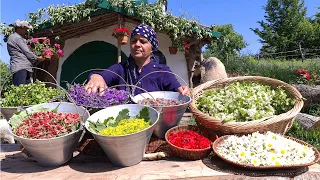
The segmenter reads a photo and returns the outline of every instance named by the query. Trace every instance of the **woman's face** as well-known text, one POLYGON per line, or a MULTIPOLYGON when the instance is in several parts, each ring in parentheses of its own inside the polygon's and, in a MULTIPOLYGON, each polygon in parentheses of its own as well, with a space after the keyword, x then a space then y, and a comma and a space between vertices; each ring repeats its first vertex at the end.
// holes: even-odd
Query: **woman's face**
POLYGON ((133 36, 130 41, 130 45, 131 55, 136 59, 146 59, 150 57, 152 53, 152 46, 150 42, 147 39, 140 35, 137 34, 133 36))

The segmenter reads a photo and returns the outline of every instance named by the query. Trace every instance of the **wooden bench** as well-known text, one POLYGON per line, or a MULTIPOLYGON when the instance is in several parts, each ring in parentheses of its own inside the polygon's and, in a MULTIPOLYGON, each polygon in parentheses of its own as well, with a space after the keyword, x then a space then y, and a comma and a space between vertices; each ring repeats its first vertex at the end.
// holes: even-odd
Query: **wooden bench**
POLYGON ((12 179, 16 180, 21 179, 29 179, 33 180, 40 179, 75 179, 79 180, 88 179, 157 179, 197 179, 201 180, 208 179, 212 180, 219 179, 273 179, 271 180, 278 179, 284 180, 295 179, 306 179, 310 180, 315 179, 320 179, 320 165, 316 164, 309 167, 309 171, 293 178, 285 177, 265 177, 261 178, 228 174, 210 169, 201 160, 195 161, 186 161, 173 157, 166 160, 154 161, 144 161, 134 166, 122 168, 113 166, 106 157, 102 157, 88 156, 81 154, 75 157, 66 164, 56 168, 47 168, 39 166, 36 162, 28 160, 21 156, 18 144, 2 144, 0 153, 1 163, 1 179, 12 179))

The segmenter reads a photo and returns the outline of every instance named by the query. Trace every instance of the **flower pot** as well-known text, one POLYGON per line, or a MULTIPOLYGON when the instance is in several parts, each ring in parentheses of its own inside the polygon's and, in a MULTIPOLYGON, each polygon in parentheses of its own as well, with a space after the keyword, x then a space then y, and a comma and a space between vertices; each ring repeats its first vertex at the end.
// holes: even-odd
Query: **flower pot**
POLYGON ((117 39, 119 44, 124 45, 128 43, 128 36, 118 36, 117 39))
POLYGON ((177 47, 169 47, 169 50, 170 54, 176 54, 178 50, 177 47))
POLYGON ((42 53, 42 57, 44 57, 46 59, 51 59, 52 56, 48 54, 43 51, 42 53))

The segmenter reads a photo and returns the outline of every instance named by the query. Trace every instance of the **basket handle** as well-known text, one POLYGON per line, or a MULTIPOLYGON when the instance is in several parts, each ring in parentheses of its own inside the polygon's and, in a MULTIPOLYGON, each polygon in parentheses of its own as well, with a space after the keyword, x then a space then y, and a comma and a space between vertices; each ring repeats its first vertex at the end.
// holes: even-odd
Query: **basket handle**
MULTIPOLYGON (((91 69, 84 71, 76 76, 71 83, 72 84, 73 84, 75 80, 83 74, 87 72, 94 71, 107 71, 114 74, 119 77, 119 78, 125 82, 125 84, 128 84, 119 74, 115 72, 108 69, 105 69, 98 68, 94 69, 91 69)), ((86 79, 85 82, 83 83, 86 83, 86 79)))
MULTIPOLYGON (((60 97, 60 102, 57 106, 56 108, 58 108, 61 102, 63 102, 64 98, 63 100, 64 95, 68 97, 70 97, 69 93, 64 88, 59 85, 55 83, 49 82, 41 82, 41 83, 54 85, 60 88, 60 95, 57 96, 52 99, 48 102, 46 103, 49 103, 54 99, 58 97, 60 97)), ((83 119, 85 112, 84 110, 83 114, 80 113, 78 107, 75 103, 74 101, 72 102, 70 102, 74 105, 77 112, 80 116, 80 129, 83 128, 84 123, 84 119, 83 119)), ((18 111, 24 111, 28 114, 30 113, 27 110, 28 107, 23 107, 23 105, 19 105, 21 106, 18 106, 18 111)), ((32 88, 33 87, 29 87, 25 92, 24 96, 20 97, 21 98, 25 98, 28 93, 29 93, 32 88)), ((30 106, 32 106, 31 104, 30 106)))
MULTIPOLYGON (((162 112, 162 108, 160 103, 158 103, 154 97, 146 90, 140 87, 139 86, 126 84, 127 85, 121 84, 123 85, 115 85, 107 88, 112 88, 116 87, 127 86, 140 89, 141 90, 148 94, 157 104, 160 109, 159 111, 162 112)), ((132 94, 129 93, 130 98, 133 99, 134 93, 133 91, 132 94)), ((145 99, 149 101, 148 98, 144 97, 142 94, 138 94, 140 95, 145 99)))
MULTIPOLYGON (((53 79, 56 84, 58 84, 56 78, 55 78, 47 71, 41 68, 35 67, 31 67, 31 70, 32 69, 36 69, 42 71, 46 73, 53 79)), ((4 87, 3 85, 7 84, 9 81, 11 77, 12 79, 12 77, 14 73, 11 73, 9 77, 7 77, 5 81, 1 87, 0 88, 0 93, 2 92, 4 87)), ((24 70, 30 69, 30 68, 23 68, 25 69, 22 69, 16 72, 18 72, 24 70)))
MULTIPOLYGON (((184 84, 188 87, 190 95, 191 96, 192 96, 190 87, 189 87, 187 82, 180 76, 175 73, 168 71, 155 71, 151 72, 145 75, 139 80, 137 82, 135 85, 135 86, 139 87, 137 86, 140 81, 146 77, 152 74, 157 73, 167 73, 175 75, 177 77, 182 80, 184 84)), ((135 90, 134 88, 132 93, 136 92, 135 91, 135 90)))

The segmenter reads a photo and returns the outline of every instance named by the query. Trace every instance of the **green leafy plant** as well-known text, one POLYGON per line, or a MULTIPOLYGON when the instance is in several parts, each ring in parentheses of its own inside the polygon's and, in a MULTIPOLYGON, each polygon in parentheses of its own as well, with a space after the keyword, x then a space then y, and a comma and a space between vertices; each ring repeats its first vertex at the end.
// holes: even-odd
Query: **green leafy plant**
POLYGON ((307 113, 308 111, 308 114, 315 116, 320 116, 320 104, 317 104, 313 105, 309 108, 308 107, 307 113))
POLYGON ((12 77, 9 67, 9 65, 5 63, 0 60, 0 90, 2 90, 1 95, 3 95, 3 93, 8 91, 10 86, 12 83, 12 77))
POLYGON ((11 107, 26 106, 38 104, 45 103, 56 98, 60 96, 64 96, 62 92, 56 89, 49 87, 45 87, 45 83, 39 82, 41 81, 36 81, 36 82, 28 84, 22 84, 18 86, 11 85, 9 90, 8 91, 4 93, 4 99, 3 97, 1 106, 4 107, 11 107))

